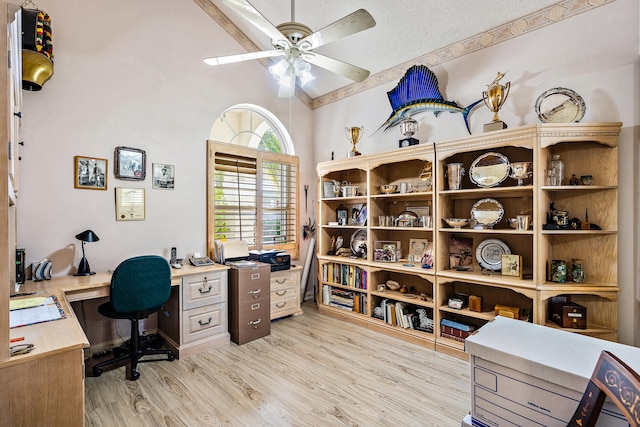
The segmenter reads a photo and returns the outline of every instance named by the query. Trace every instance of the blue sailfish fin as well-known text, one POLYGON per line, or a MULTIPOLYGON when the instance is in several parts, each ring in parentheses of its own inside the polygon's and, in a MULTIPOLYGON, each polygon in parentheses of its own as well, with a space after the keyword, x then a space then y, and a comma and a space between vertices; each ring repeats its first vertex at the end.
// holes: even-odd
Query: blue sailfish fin
POLYGON ((425 65, 415 65, 408 69, 395 88, 387 93, 393 112, 397 111, 407 105, 422 99, 443 100, 443 97, 438 88, 438 80, 435 74, 425 65))

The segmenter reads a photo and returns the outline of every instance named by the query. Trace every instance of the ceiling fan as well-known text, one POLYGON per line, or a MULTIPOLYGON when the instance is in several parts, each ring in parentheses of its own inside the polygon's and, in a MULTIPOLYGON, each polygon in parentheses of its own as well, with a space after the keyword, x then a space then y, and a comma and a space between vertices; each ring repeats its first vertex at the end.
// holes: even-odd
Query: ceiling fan
POLYGON ((220 57, 205 58, 204 62, 210 65, 219 65, 249 60, 273 57, 284 57, 282 60, 269 68, 271 72, 278 81, 280 87, 279 96, 283 97, 292 96, 295 89, 296 76, 300 81, 301 88, 306 83, 314 78, 310 72, 310 64, 320 67, 358 82, 365 80, 370 74, 368 70, 313 52, 314 49, 332 42, 375 26, 376 22, 366 10, 360 9, 315 32, 302 23, 295 22, 295 2, 291 1, 291 21, 275 26, 268 21, 261 13, 246 0, 224 0, 225 4, 229 6, 235 12, 271 38, 274 49, 220 57))

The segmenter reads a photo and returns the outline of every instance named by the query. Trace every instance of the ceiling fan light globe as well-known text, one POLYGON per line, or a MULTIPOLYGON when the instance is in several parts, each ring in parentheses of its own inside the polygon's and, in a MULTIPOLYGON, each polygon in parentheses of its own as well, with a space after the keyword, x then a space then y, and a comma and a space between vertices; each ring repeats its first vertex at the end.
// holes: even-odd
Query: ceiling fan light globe
POLYGON ((287 69, 287 70, 284 75, 281 76, 278 81, 279 86, 287 88, 292 88, 295 84, 295 75, 291 69, 287 69))
POLYGON ((315 78, 306 68, 305 70, 298 74, 298 76, 300 80, 300 87, 303 87, 308 83, 316 79, 315 78))
POLYGON ((274 77, 274 78, 279 79, 284 75, 289 65, 287 61, 288 60, 282 59, 277 63, 269 67, 269 70, 274 77))

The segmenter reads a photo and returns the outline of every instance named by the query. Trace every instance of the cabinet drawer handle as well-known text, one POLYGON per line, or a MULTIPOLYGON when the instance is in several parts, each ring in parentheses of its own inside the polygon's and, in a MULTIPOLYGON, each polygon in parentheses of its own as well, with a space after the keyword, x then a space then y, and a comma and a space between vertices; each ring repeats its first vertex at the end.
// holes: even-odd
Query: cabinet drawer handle
POLYGON ((247 293, 252 296, 256 299, 260 296, 261 290, 262 289, 257 289, 259 290, 252 290, 247 293))
POLYGON ((209 317, 207 322, 203 322, 202 320, 198 320, 198 322, 200 325, 201 326, 205 326, 210 324, 212 320, 212 317, 209 317))
POLYGON ((204 291, 204 287, 199 288, 199 292, 202 294, 204 294, 209 293, 212 289, 212 285, 209 285, 207 289, 205 290, 204 291))
POLYGON ((282 296, 286 294, 287 292, 287 290, 282 290, 284 291, 275 291, 275 292, 278 296, 282 296), (281 292, 283 293, 280 293, 281 292))
POLYGON ((261 319, 259 319, 254 321, 250 321, 249 320, 248 325, 255 329, 257 329, 258 328, 260 323, 261 323, 261 319))
POLYGON ((274 280, 279 284, 283 284, 285 283, 287 279, 285 278, 283 279, 281 280, 283 281, 281 281, 277 279, 274 280))
POLYGON ((279 308, 280 308, 284 307, 287 303, 286 301, 284 302, 282 302, 280 306, 280 303, 276 303, 275 305, 279 308))

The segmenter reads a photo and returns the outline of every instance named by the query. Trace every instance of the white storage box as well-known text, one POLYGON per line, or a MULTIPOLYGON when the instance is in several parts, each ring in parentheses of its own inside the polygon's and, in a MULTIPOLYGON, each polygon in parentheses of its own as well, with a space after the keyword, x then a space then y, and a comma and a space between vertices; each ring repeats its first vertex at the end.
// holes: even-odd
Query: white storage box
MULTIPOLYGON (((565 427, 581 399, 602 350, 609 350, 636 371, 640 373, 640 349, 578 334, 499 316, 484 326, 475 334, 466 339, 465 348, 470 355, 472 420, 474 426, 500 427, 517 425, 530 426, 565 427)), ((628 426, 627 421, 611 401, 606 400, 596 426, 628 426)))

